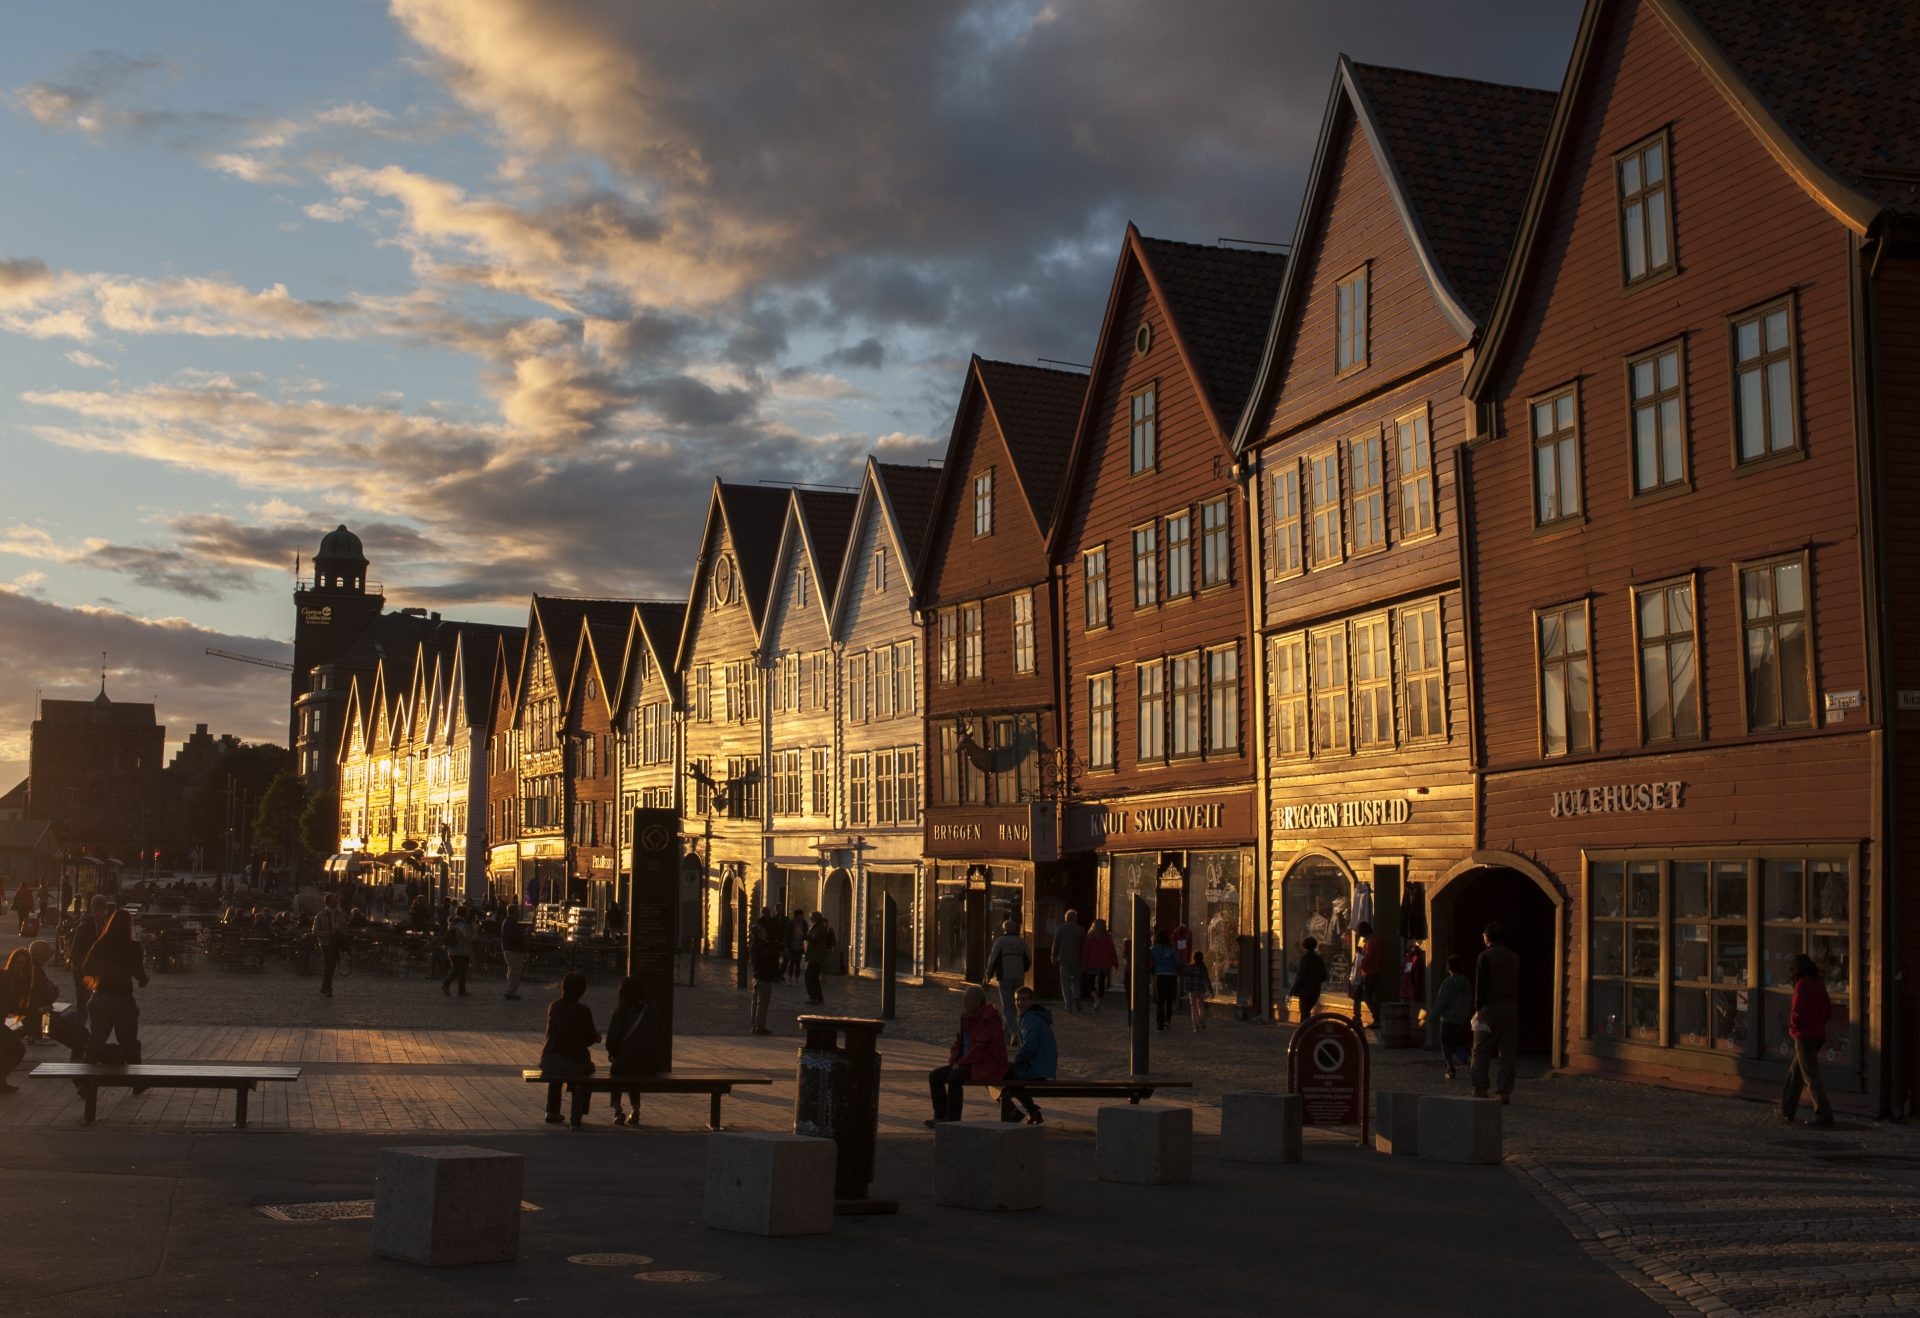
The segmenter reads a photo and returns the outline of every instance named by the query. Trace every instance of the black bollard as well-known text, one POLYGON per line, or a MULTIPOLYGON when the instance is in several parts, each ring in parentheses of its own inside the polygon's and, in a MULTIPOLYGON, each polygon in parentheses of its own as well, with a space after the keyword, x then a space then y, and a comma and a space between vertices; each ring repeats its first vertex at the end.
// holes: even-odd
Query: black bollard
POLYGON ((895 971, 897 902, 891 894, 884 897, 880 952, 881 964, 881 996, 880 1019, 893 1020, 896 1015, 896 986, 895 971))
POLYGON ((749 918, 749 897, 743 882, 738 899, 738 910, 735 921, 736 951, 736 986, 744 991, 749 988, 750 949, 751 943, 751 926, 749 918))
POLYGON ((1146 900, 1137 896, 1132 899, 1129 965, 1126 969, 1129 989, 1131 1037, 1130 1068, 1132 1074, 1142 1076, 1150 1074, 1149 1043, 1149 1016, 1152 1011, 1150 973, 1150 913, 1146 900))

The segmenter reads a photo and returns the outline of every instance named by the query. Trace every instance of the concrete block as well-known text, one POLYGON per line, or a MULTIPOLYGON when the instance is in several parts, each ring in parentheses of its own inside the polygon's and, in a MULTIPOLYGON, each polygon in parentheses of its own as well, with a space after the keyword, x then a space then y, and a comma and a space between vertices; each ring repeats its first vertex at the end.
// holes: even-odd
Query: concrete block
POLYGON ((378 1255, 434 1267, 513 1261, 518 1255, 524 1173, 523 1159, 518 1155, 472 1146, 382 1148, 378 1156, 372 1249, 378 1255))
POLYGON ((994 1121, 942 1122, 935 1126, 934 1167, 934 1200, 937 1205, 993 1211, 1033 1210, 1044 1206, 1044 1127, 994 1121))
POLYGON ((1303 1098, 1297 1094, 1243 1092, 1224 1094, 1221 1121, 1222 1148, 1225 1157, 1235 1161, 1269 1163, 1290 1163, 1301 1161, 1303 1098))
POLYGON ((1462 1096, 1430 1095, 1419 1099, 1420 1156, 1441 1161, 1477 1164, 1499 1164, 1503 1158, 1502 1111, 1497 1099, 1462 1096))
POLYGON ((1420 1150, 1419 1096, 1409 1093, 1377 1092, 1373 1139, 1377 1151, 1399 1155, 1416 1155, 1420 1150))
POLYGON ((834 1183, 837 1147, 833 1140, 776 1132, 717 1132, 709 1135, 703 1218, 708 1227, 766 1236, 787 1236, 831 1233, 834 1209, 834 1183))
POLYGON ((1185 1107, 1144 1104, 1101 1107, 1097 1113, 1096 1168, 1098 1180, 1136 1184, 1183 1184, 1191 1179, 1192 1151, 1192 1109, 1185 1107))

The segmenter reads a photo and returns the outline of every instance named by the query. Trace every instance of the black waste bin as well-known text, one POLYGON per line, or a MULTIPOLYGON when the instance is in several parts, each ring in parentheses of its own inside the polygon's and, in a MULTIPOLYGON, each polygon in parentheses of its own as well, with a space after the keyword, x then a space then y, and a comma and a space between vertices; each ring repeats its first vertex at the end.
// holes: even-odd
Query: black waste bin
POLYGON ((798 1017, 806 1038, 797 1055, 794 1133, 834 1140, 837 1146, 835 1193, 837 1212, 890 1211, 896 1206, 868 1199, 867 1193, 874 1171, 877 1130, 881 1055, 877 1051, 877 1035, 886 1027, 882 1020, 806 1015, 798 1017))

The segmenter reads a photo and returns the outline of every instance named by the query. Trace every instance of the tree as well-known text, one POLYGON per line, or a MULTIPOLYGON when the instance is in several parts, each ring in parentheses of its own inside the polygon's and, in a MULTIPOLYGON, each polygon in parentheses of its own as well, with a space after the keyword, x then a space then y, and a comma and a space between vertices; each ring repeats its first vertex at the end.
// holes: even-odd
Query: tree
POLYGON ((329 790, 308 800, 300 818, 301 837, 307 852, 317 855, 331 855, 338 849, 340 838, 338 793, 329 790))
POLYGON ((304 782, 298 775, 283 771, 273 778, 261 800, 254 824, 254 837, 258 847, 277 856, 283 863, 296 868, 304 853, 302 819, 307 803, 304 782))

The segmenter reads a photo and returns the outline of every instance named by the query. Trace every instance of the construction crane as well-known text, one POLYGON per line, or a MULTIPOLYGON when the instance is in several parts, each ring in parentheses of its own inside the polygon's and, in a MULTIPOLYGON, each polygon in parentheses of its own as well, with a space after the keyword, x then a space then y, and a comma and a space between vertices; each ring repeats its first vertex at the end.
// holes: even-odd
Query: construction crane
POLYGON ((207 647, 204 651, 207 655, 277 670, 289 672, 293 671, 293 665, 289 663, 207 647))

